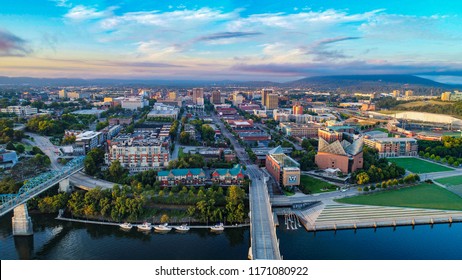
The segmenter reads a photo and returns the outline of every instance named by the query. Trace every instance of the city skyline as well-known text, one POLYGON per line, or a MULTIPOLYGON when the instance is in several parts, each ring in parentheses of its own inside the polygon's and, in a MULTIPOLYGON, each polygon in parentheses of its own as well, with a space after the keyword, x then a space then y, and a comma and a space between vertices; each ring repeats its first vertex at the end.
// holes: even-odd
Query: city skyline
POLYGON ((290 1, 283 3, 267 3, 263 1, 172 1, 165 3, 147 3, 135 1, 87 1, 41 0, 4 4, 0 13, 0 75, 41 77, 147 79, 256 80, 288 81, 309 76, 351 74, 441 74, 446 81, 462 75, 459 45, 462 40, 461 21, 462 3, 447 3, 441 6, 435 1, 420 1, 418 7, 398 1, 364 3, 329 1, 290 1))

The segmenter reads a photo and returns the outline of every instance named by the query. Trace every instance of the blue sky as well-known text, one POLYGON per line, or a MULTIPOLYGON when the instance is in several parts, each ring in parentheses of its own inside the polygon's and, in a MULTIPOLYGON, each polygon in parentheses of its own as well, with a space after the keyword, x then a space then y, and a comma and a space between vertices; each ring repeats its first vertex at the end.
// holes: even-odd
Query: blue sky
POLYGON ((219 80, 231 79, 283 81, 318 75, 402 73, 411 74, 431 73, 462 75, 462 1, 411 1, 407 0, 371 1, 295 1, 130 1, 25 0, 4 2, 0 10, 0 75, 14 76, 99 78, 184 79, 219 80))

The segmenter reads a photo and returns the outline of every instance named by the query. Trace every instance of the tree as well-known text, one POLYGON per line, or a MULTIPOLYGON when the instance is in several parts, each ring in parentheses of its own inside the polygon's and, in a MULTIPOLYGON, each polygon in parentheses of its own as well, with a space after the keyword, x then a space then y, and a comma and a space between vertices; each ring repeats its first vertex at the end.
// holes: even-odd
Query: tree
POLYGON ((75 143, 76 139, 76 136, 74 135, 68 135, 64 137, 61 143, 63 144, 61 145, 67 145, 75 143))
POLYGON ((96 165, 99 166, 104 163, 104 154, 105 154, 103 150, 98 148, 93 148, 89 153, 88 151, 87 157, 92 157, 96 165))
POLYGON ((228 187, 228 192, 226 198, 226 208, 227 220, 232 223, 234 222, 238 222, 243 221, 245 216, 244 209, 244 203, 245 193, 242 189, 237 186, 233 186, 228 187))
POLYGON ((191 138, 190 133, 184 131, 180 133, 180 135, 179 142, 184 145, 188 145, 191 144, 191 138))
POLYGON ((84 161, 84 164, 85 172, 90 175, 95 175, 97 172, 98 171, 94 160, 92 157, 87 156, 84 161))
POLYGON ((44 155, 43 151, 38 147, 37 146, 33 146, 31 152, 32 155, 40 154, 44 155))
POLYGON ((163 214, 160 219, 160 222, 163 223, 167 223, 169 220, 169 216, 167 214, 163 214))
POLYGON ((16 148, 12 142, 8 142, 6 146, 6 149, 9 150, 16 150, 16 148))
POLYGON ((16 147, 16 151, 19 153, 24 153, 25 149, 25 146, 21 144, 18 144, 16 147))
POLYGON ((119 161, 118 160, 114 160, 109 167, 109 174, 112 179, 117 182, 119 182, 124 174, 124 170, 119 161))
POLYGON ((201 135, 203 140, 206 141, 210 141, 210 142, 214 141, 215 134, 215 130, 210 126, 206 124, 203 124, 201 128, 201 135))
POLYGON ((366 172, 363 172, 359 173, 356 177, 357 183, 360 185, 367 184, 369 181, 369 176, 366 172))

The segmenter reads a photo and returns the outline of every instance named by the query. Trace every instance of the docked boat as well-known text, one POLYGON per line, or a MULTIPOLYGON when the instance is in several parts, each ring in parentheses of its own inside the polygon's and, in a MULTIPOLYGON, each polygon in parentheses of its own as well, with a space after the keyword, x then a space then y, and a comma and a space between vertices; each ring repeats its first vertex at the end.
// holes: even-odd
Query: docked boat
POLYGON ((144 231, 150 231, 152 228, 151 223, 146 222, 142 224, 137 226, 138 229, 144 231))
POLYGON ((154 226, 154 229, 159 232, 168 232, 173 228, 170 226, 168 226, 168 223, 163 223, 165 224, 159 224, 161 225, 154 226))
POLYGON ((190 230, 190 228, 187 224, 183 224, 179 226, 175 226, 174 229, 179 232, 186 232, 190 230))
POLYGON ((224 226, 223 223, 222 223, 215 225, 211 227, 210 226, 211 231, 216 232, 222 232, 224 230, 224 226))
POLYGON ((130 223, 125 222, 125 223, 119 225, 121 229, 129 230, 132 229, 133 225, 130 223))

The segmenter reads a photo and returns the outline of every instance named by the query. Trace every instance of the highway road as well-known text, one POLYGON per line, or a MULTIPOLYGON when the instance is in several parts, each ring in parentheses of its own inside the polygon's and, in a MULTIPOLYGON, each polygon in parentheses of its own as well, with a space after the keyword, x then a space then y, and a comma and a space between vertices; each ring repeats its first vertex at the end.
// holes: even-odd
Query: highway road
POLYGON ((240 160, 243 165, 247 165, 252 164, 245 149, 241 146, 232 133, 229 132, 221 120, 217 115, 213 113, 212 116, 214 123, 218 125, 224 137, 229 139, 234 147, 234 151, 236 152, 237 156, 240 160))
POLYGON ((252 164, 245 149, 239 143, 234 136, 226 128, 221 120, 213 113, 212 118, 215 124, 219 125, 221 131, 224 137, 230 139, 236 153, 242 164, 246 166, 246 173, 252 181, 252 185, 249 189, 251 228, 251 243, 252 259, 281 259, 281 258, 271 206, 269 198, 265 175, 256 165, 252 164))
MULTIPOLYGON (((293 145, 294 145, 295 149, 300 151, 304 149, 299 144, 292 141, 288 139, 285 135, 281 135, 283 139, 287 141, 293 145)), ((270 129, 271 132, 279 134, 278 133, 280 132, 271 129, 266 126, 262 124, 257 123, 256 126, 262 130, 262 131, 266 131, 266 129, 270 129)))
MULTIPOLYGON (((50 167, 54 170, 58 170, 62 168, 62 165, 59 164, 57 160, 59 155, 59 148, 52 144, 47 137, 42 136, 34 133, 25 133, 34 139, 34 142, 27 139, 24 139, 25 142, 30 145, 39 147, 50 159, 51 163, 50 167)), ((69 177, 70 182, 74 185, 83 187, 88 190, 94 188, 98 185, 104 189, 113 187, 114 183, 98 179, 97 179, 82 172, 79 172, 69 177)))
POLYGON ((53 170, 57 170, 61 168, 61 166, 58 162, 57 160, 59 155, 59 149, 50 142, 48 138, 34 133, 30 133, 28 133, 30 132, 24 133, 34 139, 34 141, 31 141, 27 139, 22 139, 25 143, 30 145, 39 147, 50 159, 51 163, 51 165, 50 165, 53 170))
POLYGON ((88 190, 98 187, 101 187, 101 189, 112 189, 112 188, 115 183, 109 182, 107 181, 94 178, 80 171, 80 172, 76 173, 69 178, 70 183, 75 186, 83 189, 88 190))

